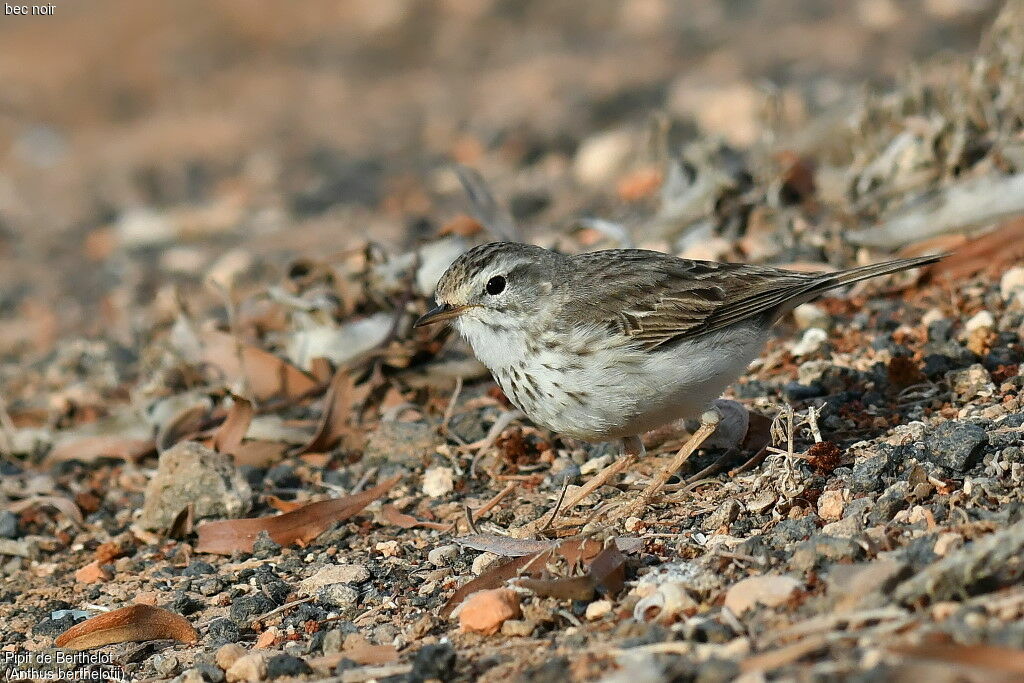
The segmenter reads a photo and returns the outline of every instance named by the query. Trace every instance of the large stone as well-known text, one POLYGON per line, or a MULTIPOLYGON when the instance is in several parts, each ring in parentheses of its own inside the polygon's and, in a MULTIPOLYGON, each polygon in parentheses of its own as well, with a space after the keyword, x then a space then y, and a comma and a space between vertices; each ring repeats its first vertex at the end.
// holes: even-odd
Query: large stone
POLYGON ((189 503, 193 504, 195 518, 216 517, 238 518, 250 509, 252 496, 250 486, 237 470, 230 456, 216 452, 198 443, 186 441, 177 444, 160 455, 157 473, 149 483, 145 492, 145 500, 140 522, 143 527, 152 530, 165 530, 175 518, 189 503))
POLYGON ((988 440, 985 430, 977 425, 963 422, 949 421, 943 423, 928 433, 925 439, 928 460, 954 473, 965 473, 980 457, 982 447, 988 440))
POLYGON ((427 424, 410 422, 382 421, 370 435, 364 450, 364 461, 371 464, 393 463, 411 465, 417 465, 434 453, 436 448, 443 442, 435 427, 427 424))

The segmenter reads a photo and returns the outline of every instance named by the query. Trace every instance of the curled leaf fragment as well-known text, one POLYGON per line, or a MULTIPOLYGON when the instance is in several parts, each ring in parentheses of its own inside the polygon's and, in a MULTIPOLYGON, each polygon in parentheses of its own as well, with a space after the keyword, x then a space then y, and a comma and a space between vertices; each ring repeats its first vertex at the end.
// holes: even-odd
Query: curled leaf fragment
POLYGON ((72 627, 56 638, 55 646, 69 649, 82 650, 118 643, 171 639, 186 643, 195 643, 198 639, 198 633, 186 619, 179 615, 161 608, 142 604, 137 604, 95 616, 72 627))

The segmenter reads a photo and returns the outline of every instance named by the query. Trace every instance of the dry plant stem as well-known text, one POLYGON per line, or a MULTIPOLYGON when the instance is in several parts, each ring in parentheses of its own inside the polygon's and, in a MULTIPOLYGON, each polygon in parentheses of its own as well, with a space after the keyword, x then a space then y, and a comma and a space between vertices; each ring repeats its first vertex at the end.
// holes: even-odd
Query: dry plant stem
POLYGON ((615 476, 635 463, 638 459, 637 455, 631 454, 627 454, 596 474, 585 484, 564 504, 563 509, 567 510, 577 505, 585 498, 602 486, 615 476))
POLYGON ((642 513, 650 502, 666 483, 682 466, 689 458, 714 432, 720 420, 720 415, 715 410, 708 410, 701 418, 701 425, 668 464, 652 481, 648 486, 631 505, 626 506, 615 515, 615 519, 634 517, 642 513))
POLYGON ((478 520, 486 514, 517 488, 517 483, 513 481, 508 483, 503 489, 489 500, 480 508, 472 513, 474 521, 478 520))

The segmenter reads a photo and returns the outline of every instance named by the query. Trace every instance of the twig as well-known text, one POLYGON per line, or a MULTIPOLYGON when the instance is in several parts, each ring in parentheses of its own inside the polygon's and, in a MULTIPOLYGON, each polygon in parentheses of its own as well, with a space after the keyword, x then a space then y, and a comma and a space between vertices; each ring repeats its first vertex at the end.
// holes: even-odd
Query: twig
POLYGON ((463 387, 462 375, 457 376, 454 390, 445 411, 442 421, 442 428, 448 429, 446 428, 452 416, 463 387))
POLYGON ((569 484, 569 480, 567 477, 564 482, 559 496, 554 507, 551 512, 548 520, 538 530, 543 531, 550 527, 556 519, 567 491, 569 484))
POLYGON ((517 488, 517 483, 513 481, 508 483, 503 489, 489 500, 481 507, 473 513, 473 518, 475 522, 481 518, 497 505, 506 497, 512 493, 517 488))
POLYGON ((314 600, 316 596, 308 596, 284 604, 268 612, 253 619, 250 623, 252 623, 265 620, 281 612, 301 604, 314 600))
POLYGON ((469 506, 464 506, 463 510, 466 523, 470 532, 476 534, 480 533, 477 527, 476 527, 474 518, 469 506))

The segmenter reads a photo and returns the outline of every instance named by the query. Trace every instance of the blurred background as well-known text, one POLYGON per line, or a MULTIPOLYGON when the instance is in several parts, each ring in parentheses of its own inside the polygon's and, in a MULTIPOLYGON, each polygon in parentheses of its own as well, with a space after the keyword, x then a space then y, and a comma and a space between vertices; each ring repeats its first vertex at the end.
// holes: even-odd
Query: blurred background
POLYGON ((149 304, 196 290, 210 273, 247 272, 274 278, 296 256, 326 257, 372 240, 400 250, 435 234, 468 208, 450 165, 454 160, 479 170, 528 234, 590 215, 615 217, 636 192, 619 184, 624 158, 645 153, 639 142, 656 115, 678 143, 712 136, 740 149, 783 138, 792 150, 811 144, 820 117, 845 116, 867 89, 883 91, 920 59, 957 64, 974 51, 1001 4, 990 0, 589 0, 585 2, 497 0, 309 0, 299 3, 206 0, 154 1, 58 2, 53 17, 0 17, 0 352, 7 361, 45 353, 63 335, 120 334, 129 345, 133 334, 160 317, 149 304))

